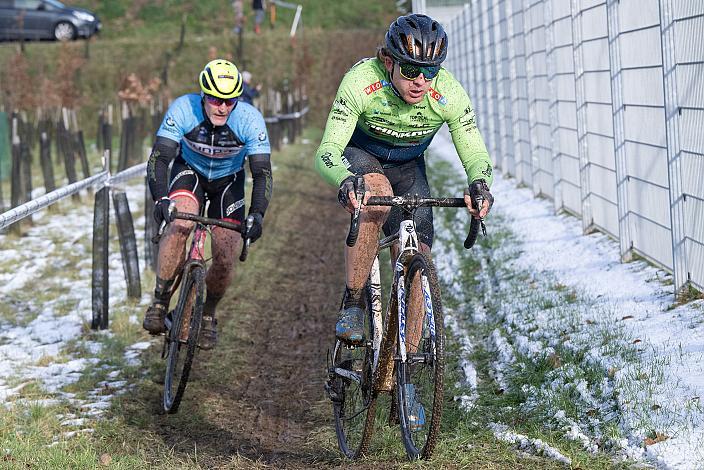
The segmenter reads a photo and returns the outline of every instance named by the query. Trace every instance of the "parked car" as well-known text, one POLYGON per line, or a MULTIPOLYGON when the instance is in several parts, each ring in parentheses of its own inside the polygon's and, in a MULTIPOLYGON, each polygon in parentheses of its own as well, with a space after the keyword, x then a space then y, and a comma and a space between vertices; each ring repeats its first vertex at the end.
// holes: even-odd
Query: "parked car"
POLYGON ((67 6, 57 0, 0 0, 0 39, 53 39, 61 41, 71 40, 81 37, 88 38, 99 32, 102 26, 100 21, 94 13, 84 9, 67 6))

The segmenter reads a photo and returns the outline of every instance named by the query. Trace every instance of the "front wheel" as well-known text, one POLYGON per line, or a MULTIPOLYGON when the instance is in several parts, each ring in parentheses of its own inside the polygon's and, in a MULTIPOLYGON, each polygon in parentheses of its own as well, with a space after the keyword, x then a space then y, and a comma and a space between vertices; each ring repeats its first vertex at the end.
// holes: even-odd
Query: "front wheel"
POLYGON ((173 413, 177 412, 187 384, 193 359, 197 345, 201 324, 204 299, 204 268, 199 265, 194 265, 183 277, 177 305, 172 314, 172 320, 171 327, 167 333, 168 342, 167 363, 164 387, 163 405, 166 412, 173 413))
POLYGON ((439 286, 434 267, 428 255, 418 252, 411 258, 404 280, 406 313, 405 328, 403 336, 406 347, 406 360, 398 359, 396 370, 396 394, 399 418, 403 442, 410 459, 431 458, 439 432, 443 406, 443 385, 445 352, 444 347, 444 325, 439 286))
POLYGON ((333 402, 333 412, 336 432, 339 448, 345 456, 351 459, 356 459, 367 452, 371 440, 375 418, 376 402, 376 395, 373 389, 374 330, 372 326, 370 292, 369 285, 365 291, 366 302, 365 327, 365 344, 349 348, 337 339, 333 355, 332 366, 329 371, 328 392, 333 402))
POLYGON ((76 36, 76 30, 75 26, 68 22, 62 21, 55 25, 54 30, 54 38, 59 41, 68 41, 73 40, 76 36))

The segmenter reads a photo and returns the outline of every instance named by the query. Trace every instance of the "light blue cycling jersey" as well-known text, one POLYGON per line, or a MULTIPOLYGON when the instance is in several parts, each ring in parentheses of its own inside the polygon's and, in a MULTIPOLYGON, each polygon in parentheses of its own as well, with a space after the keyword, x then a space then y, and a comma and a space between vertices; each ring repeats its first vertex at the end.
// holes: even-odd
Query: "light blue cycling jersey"
POLYGON ((225 125, 216 127, 206 118, 200 94, 182 95, 169 106, 156 136, 173 140, 180 144, 181 155, 186 162, 200 174, 211 180, 234 174, 242 169, 247 155, 270 154, 270 144, 263 116, 255 107, 242 101, 238 102, 229 116, 225 125))

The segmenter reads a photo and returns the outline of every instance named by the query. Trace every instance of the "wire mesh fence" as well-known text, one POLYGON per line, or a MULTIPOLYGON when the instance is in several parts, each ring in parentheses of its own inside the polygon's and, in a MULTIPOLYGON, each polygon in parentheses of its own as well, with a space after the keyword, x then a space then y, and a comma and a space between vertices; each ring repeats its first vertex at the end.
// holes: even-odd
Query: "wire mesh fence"
MULTIPOLYGON (((681 0, 473 0, 446 25, 451 47, 445 66, 461 81, 474 101, 482 133, 498 167, 540 196, 553 200, 556 211, 566 211, 580 218, 585 232, 599 230, 619 240, 622 258, 628 261, 635 253, 673 272, 676 292, 689 284, 704 290, 704 88, 704 52, 700 39, 704 34, 704 3, 681 0)), ((414 2, 415 11, 421 8, 433 16, 431 0, 414 2)))

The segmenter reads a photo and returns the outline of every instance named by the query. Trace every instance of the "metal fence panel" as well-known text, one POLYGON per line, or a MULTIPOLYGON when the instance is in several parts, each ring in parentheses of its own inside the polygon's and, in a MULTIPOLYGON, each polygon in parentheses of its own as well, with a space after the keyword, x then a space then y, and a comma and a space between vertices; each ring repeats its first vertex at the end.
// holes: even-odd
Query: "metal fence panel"
POLYGON ((533 183, 532 187, 534 194, 554 197, 552 149, 549 106, 550 102, 548 83, 546 49, 545 12, 545 2, 541 0, 532 0, 528 5, 524 15, 524 25, 526 48, 526 64, 529 106, 529 110, 533 183))
POLYGON ((508 33, 508 19, 506 15, 506 3, 511 0, 499 0, 494 11, 497 24, 495 33, 497 48, 497 70, 499 78, 497 96, 497 114, 499 126, 499 138, 498 147, 500 154, 496 156, 503 171, 509 175, 515 175, 514 169, 510 165, 508 156, 513 147, 513 125, 511 117, 511 103, 510 99, 511 93, 508 33))
POLYGON ((521 183, 532 187, 532 174, 531 151, 530 128, 526 68, 526 56, 524 34, 524 7, 521 0, 512 0, 507 3, 507 11, 509 42, 511 90, 511 97, 513 122, 515 173, 516 177, 521 183))
POLYGON ((461 49, 448 58, 448 67, 455 69, 476 103, 479 125, 498 166, 506 173, 540 194, 553 198, 556 210, 564 209, 581 216, 584 230, 598 229, 619 239, 624 259, 633 250, 674 272, 676 290, 688 283, 704 289, 704 130, 704 2, 697 0, 477 0, 466 7, 452 27, 461 49))
POLYGON ((569 2, 550 0, 546 3, 547 45, 548 77, 551 113, 550 117, 552 144, 554 199, 555 210, 565 209, 578 215, 581 210, 581 202, 579 198, 579 158, 578 154, 574 66, 572 46, 572 20, 569 2))

